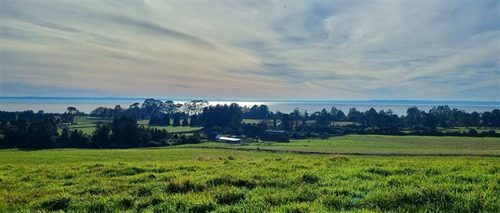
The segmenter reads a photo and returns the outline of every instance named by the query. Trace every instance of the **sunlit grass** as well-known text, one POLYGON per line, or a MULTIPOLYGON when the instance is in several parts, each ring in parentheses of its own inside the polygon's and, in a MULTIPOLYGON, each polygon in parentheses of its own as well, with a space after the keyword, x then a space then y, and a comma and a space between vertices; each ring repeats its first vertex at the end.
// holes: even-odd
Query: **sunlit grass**
POLYGON ((108 211, 147 210, 163 212, 197 212, 216 211, 259 212, 276 211, 280 212, 321 211, 326 212, 347 210, 392 211, 451 211, 456 212, 473 211, 498 212, 500 208, 499 188, 500 180, 500 159, 489 157, 400 157, 299 155, 227 150, 209 150, 182 148, 162 148, 156 149, 100 150, 67 149, 31 151, 0 150, 0 212, 9 212, 21 210, 72 211, 90 211, 97 212, 108 211))
POLYGON ((328 139, 315 139, 293 140, 289 143, 263 142, 245 144, 241 145, 237 144, 217 143, 213 142, 193 145, 182 145, 185 146, 192 146, 229 147, 233 148, 262 149, 315 152, 338 153, 354 153, 391 154, 449 154, 466 155, 470 154, 481 155, 500 155, 500 138, 496 138, 486 137, 482 138, 478 137, 459 137, 419 136, 394 136, 372 135, 346 135, 348 136, 332 137, 328 139))

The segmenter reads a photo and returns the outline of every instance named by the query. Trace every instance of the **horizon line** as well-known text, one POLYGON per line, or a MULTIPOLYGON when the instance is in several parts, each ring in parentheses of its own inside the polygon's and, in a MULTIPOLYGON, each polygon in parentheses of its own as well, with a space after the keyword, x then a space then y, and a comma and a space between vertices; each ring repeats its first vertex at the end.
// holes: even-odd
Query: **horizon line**
POLYGON ((284 101, 288 102, 293 101, 303 102, 310 101, 316 101, 321 102, 332 101, 349 102, 347 101, 362 102, 389 101, 412 102, 475 102, 480 102, 482 103, 487 102, 496 103, 500 104, 500 100, 434 100, 412 99, 264 99, 257 99, 253 98, 247 99, 244 98, 240 99, 224 98, 195 98, 191 97, 181 98, 150 97, 117 97, 113 96, 103 97, 93 97, 87 96, 83 97, 73 96, 0 96, 0 99, 115 99, 136 100, 141 99, 145 100, 147 99, 168 100, 193 100, 216 101, 260 101, 277 102, 284 101))

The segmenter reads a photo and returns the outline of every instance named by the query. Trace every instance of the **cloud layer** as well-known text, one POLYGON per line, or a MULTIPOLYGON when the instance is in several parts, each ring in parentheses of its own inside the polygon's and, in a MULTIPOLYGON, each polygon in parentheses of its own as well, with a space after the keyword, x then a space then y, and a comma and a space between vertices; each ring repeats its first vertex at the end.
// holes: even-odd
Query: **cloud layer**
POLYGON ((25 2, 3 1, 0 10, 1 41, 0 46, 0 96, 93 96, 188 98, 292 99, 359 99, 500 100, 500 6, 498 1, 464 2, 345 2, 252 2, 173 2, 151 1, 121 3, 114 1, 68 2, 25 2))

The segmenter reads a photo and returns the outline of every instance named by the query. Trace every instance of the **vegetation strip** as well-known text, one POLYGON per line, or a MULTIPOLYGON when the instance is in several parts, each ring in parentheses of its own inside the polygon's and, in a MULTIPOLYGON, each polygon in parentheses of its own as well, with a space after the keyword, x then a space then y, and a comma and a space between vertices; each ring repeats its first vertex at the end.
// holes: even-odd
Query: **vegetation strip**
MULTIPOLYGON (((480 154, 462 153, 464 154, 456 153, 458 154, 452 153, 373 153, 351 152, 330 152, 308 151, 285 150, 281 149, 265 149, 257 147, 258 148, 252 148, 230 147, 225 147, 203 146, 191 146, 189 148, 213 149, 223 149, 245 151, 257 151, 277 153, 307 154, 331 155, 349 155, 372 156, 464 156, 487 157, 500 157, 500 154, 480 154)), ((171 148, 176 148, 175 146, 171 148)))

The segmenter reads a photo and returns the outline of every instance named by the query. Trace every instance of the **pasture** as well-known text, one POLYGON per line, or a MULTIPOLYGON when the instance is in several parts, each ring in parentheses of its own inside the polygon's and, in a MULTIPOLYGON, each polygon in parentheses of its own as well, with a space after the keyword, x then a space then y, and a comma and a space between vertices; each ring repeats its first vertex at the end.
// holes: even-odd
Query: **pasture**
POLYGON ((174 148, 104 150, 60 149, 31 151, 11 150, 0 150, 0 212, 37 211, 101 212, 106 211, 190 212, 319 212, 344 211, 443 211, 464 212, 475 211, 496 212, 500 211, 500 158, 495 157, 375 156, 305 155, 279 153, 212 149, 174 148))
MULTIPOLYGON (((96 127, 96 123, 100 122, 104 123, 108 123, 112 122, 112 119, 98 119, 87 116, 75 116, 74 122, 77 124, 70 125, 66 126, 71 130, 77 129, 83 131, 85 134, 92 135, 96 127)), ((137 123, 142 126, 148 126, 152 128, 163 129, 164 129, 171 133, 184 132, 186 132, 199 130, 203 127, 178 126, 174 127, 175 126, 149 126, 148 124, 149 120, 138 120, 137 123)), ((59 126, 62 127, 58 129, 60 133, 61 132, 63 126, 59 126)), ((171 119, 171 124, 173 121, 173 119, 171 119)))
POLYGON ((313 139, 293 140, 289 143, 261 142, 242 144, 233 144, 214 142, 199 144, 193 144, 181 145, 187 147, 220 147, 240 149, 260 149, 288 151, 311 152, 339 154, 381 154, 388 155, 392 154, 399 155, 473 155, 500 156, 500 138, 496 138, 486 137, 482 138, 478 137, 459 137, 421 136, 397 136, 375 135, 347 135, 338 137, 331 137, 327 139, 313 139))

